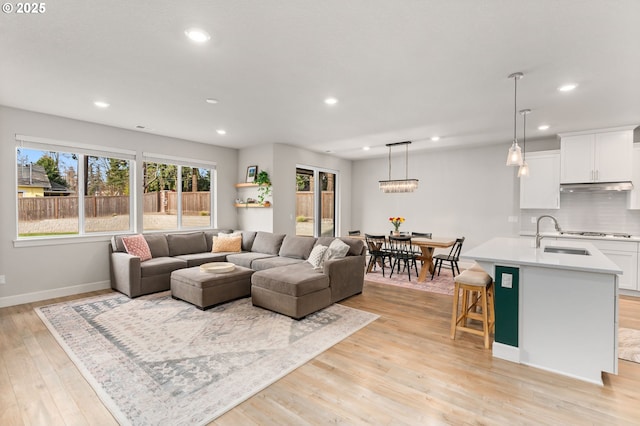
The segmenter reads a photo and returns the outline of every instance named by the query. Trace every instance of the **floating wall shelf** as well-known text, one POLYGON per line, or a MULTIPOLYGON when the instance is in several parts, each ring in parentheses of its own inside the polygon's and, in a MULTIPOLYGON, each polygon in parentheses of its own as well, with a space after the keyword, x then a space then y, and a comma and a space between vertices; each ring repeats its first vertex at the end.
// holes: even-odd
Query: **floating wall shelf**
POLYGON ((237 188, 246 188, 253 187, 264 186, 266 185, 261 185, 254 183, 236 183, 235 186, 237 188))
POLYGON ((235 203, 234 206, 240 208, 264 208, 271 207, 271 205, 267 206, 261 204, 255 203, 235 203))

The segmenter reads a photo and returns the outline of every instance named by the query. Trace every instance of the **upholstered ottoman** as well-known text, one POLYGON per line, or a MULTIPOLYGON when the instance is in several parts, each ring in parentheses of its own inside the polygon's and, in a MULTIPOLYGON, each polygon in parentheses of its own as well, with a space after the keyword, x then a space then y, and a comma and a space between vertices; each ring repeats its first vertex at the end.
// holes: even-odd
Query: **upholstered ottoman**
POLYGON ((200 266, 189 268, 181 269, 171 272, 171 294, 173 298, 180 299, 192 304, 203 310, 228 301, 250 296, 251 292, 251 277, 253 270, 240 266, 235 266, 231 272, 210 272, 201 270, 200 266))
POLYGON ((321 271, 314 270, 308 262, 297 264, 272 268, 255 272, 251 278, 252 284, 251 289, 252 305, 264 308, 286 315, 295 319, 300 319, 314 312, 331 305, 331 291, 329 285, 329 277, 321 271))

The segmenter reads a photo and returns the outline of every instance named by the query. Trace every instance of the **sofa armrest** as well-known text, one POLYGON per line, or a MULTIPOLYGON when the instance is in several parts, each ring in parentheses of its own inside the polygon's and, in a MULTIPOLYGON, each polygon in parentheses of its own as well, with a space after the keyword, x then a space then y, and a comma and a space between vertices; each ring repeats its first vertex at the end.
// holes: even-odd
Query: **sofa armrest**
POLYGON ((328 275, 330 280, 331 296, 332 302, 336 302, 351 296, 362 292, 364 280, 365 260, 365 256, 348 256, 344 258, 325 260, 323 268, 323 272, 328 275))
POLYGON ((141 294, 141 277, 140 258, 123 252, 114 252, 110 254, 111 280, 111 287, 133 298, 141 294))

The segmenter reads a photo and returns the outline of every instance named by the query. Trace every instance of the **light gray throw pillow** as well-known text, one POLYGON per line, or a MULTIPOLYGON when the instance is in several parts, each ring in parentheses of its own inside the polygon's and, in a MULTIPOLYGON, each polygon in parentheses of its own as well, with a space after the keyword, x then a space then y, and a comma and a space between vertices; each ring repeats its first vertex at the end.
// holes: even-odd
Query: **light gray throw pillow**
POLYGON ((329 246, 324 256, 324 260, 336 259, 340 258, 344 258, 349 250, 350 246, 345 243, 339 239, 334 239, 329 246))
POLYGON ((324 256, 329 247, 321 245, 316 245, 311 252, 307 260, 314 268, 314 269, 318 269, 322 268, 322 264, 324 259, 324 256))

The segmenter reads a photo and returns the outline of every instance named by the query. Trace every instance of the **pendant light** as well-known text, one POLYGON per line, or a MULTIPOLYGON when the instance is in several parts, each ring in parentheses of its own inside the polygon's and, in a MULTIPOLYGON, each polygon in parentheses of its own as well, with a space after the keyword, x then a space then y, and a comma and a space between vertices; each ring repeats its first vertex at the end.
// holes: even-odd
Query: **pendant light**
POLYGON ((518 166, 522 165, 522 156, 521 149, 518 144, 516 132, 517 132, 517 81, 524 76, 522 72, 517 72, 509 75, 509 78, 514 78, 514 135, 512 145, 509 150, 506 165, 509 166, 518 166))
POLYGON ((519 111, 523 118, 523 134, 522 157, 522 164, 519 168, 518 173, 518 177, 525 177, 529 176, 529 167, 526 161, 526 116, 532 111, 529 109, 524 109, 519 111))
POLYGON ((379 181, 379 189, 386 193, 400 193, 413 192, 418 186, 418 179, 408 179, 408 146, 412 141, 403 141, 405 142, 390 143, 385 145, 389 148, 388 168, 389 172, 389 179, 379 181), (395 180, 391 180, 391 147, 397 145, 405 145, 405 179, 395 180))

